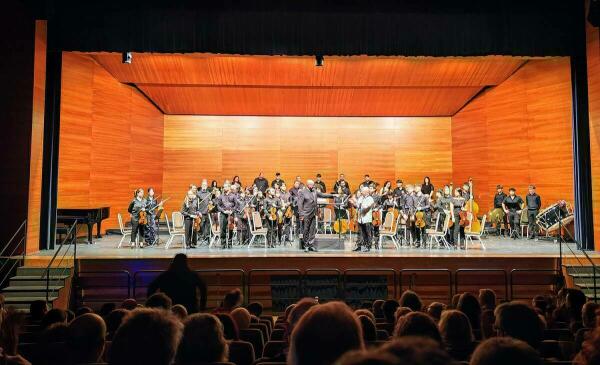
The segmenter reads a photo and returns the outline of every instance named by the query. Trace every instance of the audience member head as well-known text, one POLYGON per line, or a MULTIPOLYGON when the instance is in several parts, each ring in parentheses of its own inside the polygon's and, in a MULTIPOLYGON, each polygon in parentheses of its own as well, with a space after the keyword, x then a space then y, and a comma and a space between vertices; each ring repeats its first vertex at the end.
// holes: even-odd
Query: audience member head
POLYGON ((42 343, 50 343, 63 342, 67 339, 68 327, 66 322, 57 322, 52 324, 47 327, 40 333, 39 342, 42 343))
POLYGON ((145 303, 145 307, 150 308, 155 308, 160 309, 171 310, 172 305, 172 301, 166 294, 162 293, 155 293, 148 297, 145 303))
POLYGON ((389 323, 395 323, 395 313, 397 309, 400 305, 397 301, 392 299, 387 299, 382 306, 383 314, 386 322, 389 323))
POLYGON ((499 336, 509 336, 524 341, 534 348, 537 349, 542 339, 543 333, 542 326, 538 316, 532 308, 524 304, 515 302, 504 303, 497 307, 495 313, 496 321, 495 325, 499 336))
POLYGON ((172 313, 179 319, 182 321, 186 319, 188 315, 188 313, 186 307, 180 304, 175 304, 177 305, 173 305, 171 308, 172 313))
POLYGON ((414 311, 407 307, 398 307, 396 310, 394 317, 394 322, 391 323, 397 323, 398 319, 414 311))
POLYGON ((225 294, 222 304, 223 309, 227 310, 225 311, 230 311, 240 305, 243 299, 242 293, 240 289, 238 288, 237 288, 225 294))
POLYGON ((407 307, 416 312, 417 311, 421 311, 422 307, 422 303, 420 298, 415 292, 410 290, 405 290, 407 291, 404 291, 399 301, 399 305, 402 307, 407 307))
POLYGON ((125 299, 121 304, 121 308, 128 310, 131 310, 129 311, 136 309, 138 306, 136 299, 132 298, 127 298, 129 299, 125 299))
POLYGON ((247 305, 246 308, 250 313, 251 314, 257 317, 260 317, 262 314, 263 310, 263 306, 261 303, 257 302, 252 302, 247 305))
POLYGON ((191 271, 188 265, 187 255, 182 253, 177 253, 173 258, 168 269, 169 271, 182 272, 187 272, 191 271))
POLYGON ((149 365, 170 365, 173 361, 182 331, 182 324, 170 312, 158 309, 141 308, 130 312, 126 317, 114 337, 111 346, 109 364, 116 365, 144 364, 149 365))
POLYGON ((496 296, 495 292, 491 289, 480 289, 479 292, 479 298, 480 307, 484 310, 488 309, 492 310, 495 309, 496 305, 496 296))
POLYGON ((391 354, 387 353, 381 353, 373 351, 354 350, 346 353, 334 363, 337 365, 394 365, 398 364, 398 359, 391 354))
POLYGON ((452 298, 451 305, 451 309, 457 309, 459 300, 460 300, 461 294, 454 294, 452 298))
POLYGON ((93 313, 93 311, 90 307, 86 306, 81 306, 83 307, 80 307, 76 310, 75 315, 76 317, 80 316, 84 314, 91 313, 93 313))
POLYGON ((448 310, 443 312, 439 324, 439 329, 443 340, 446 345, 451 346, 463 347, 463 346, 471 344, 474 340, 471 326, 469 320, 465 314, 457 310, 448 310))
POLYGON ((600 327, 596 327, 587 337, 585 341, 583 342, 581 351, 579 353, 575 358, 572 364, 581 365, 595 365, 600 364, 600 327))
POLYGON ((235 341, 239 340, 239 331, 236 324, 232 318, 229 313, 216 313, 215 316, 219 319, 223 326, 224 333, 224 337, 228 340, 235 340, 235 341))
POLYGON ((249 328, 251 321, 251 315, 247 309, 240 307, 235 309, 230 313, 231 317, 236 324, 238 329, 240 330, 244 330, 249 328))
POLYGON ((478 300, 473 294, 469 293, 463 293, 460 297, 456 310, 457 309, 465 314, 469 319, 471 326, 474 330, 479 330, 481 326, 481 308, 478 300))
POLYGON ((90 363, 98 363, 104 351, 106 332, 106 326, 104 320, 98 315, 91 313, 87 313, 76 317, 68 326, 67 339, 67 344, 69 348, 71 357, 75 364, 90 363))
POLYGON ((107 315, 105 319, 105 323, 107 328, 107 332, 108 334, 107 339, 112 339, 112 338, 120 326, 124 318, 129 312, 128 310, 121 308, 114 310, 107 315))
POLYGON ((547 301, 545 297, 541 295, 537 295, 533 298, 532 302, 532 306, 540 311, 540 313, 545 314, 547 310, 548 305, 547 301))
POLYGON ((383 308, 383 304, 386 302, 384 300, 378 299, 380 300, 375 300, 372 305, 372 311, 376 319, 380 319, 384 318, 383 308))
POLYGON ((447 365, 452 363, 452 359, 440 345, 440 343, 429 338, 421 337, 404 337, 401 339, 396 339, 389 342, 380 347, 378 353, 388 353, 394 355, 398 359, 396 364, 411 365, 447 365))
POLYGON ((502 337, 496 337, 484 341, 476 348, 471 358, 470 365, 501 365, 514 364, 541 365, 543 362, 538 352, 526 343, 517 339, 502 337))
POLYGON ((45 301, 41 300, 36 300, 30 303, 30 316, 32 321, 41 321, 44 316, 47 312, 48 311, 48 307, 45 301))
POLYGON ((440 333, 436 324, 431 317, 421 312, 411 312, 404 316, 398 318, 394 332, 395 337, 417 336, 430 338, 441 344, 441 338, 440 333))
POLYGON ((309 310, 314 306, 318 304, 314 298, 304 298, 299 301, 296 304, 289 314, 288 319, 288 333, 291 334, 294 328, 302 316, 309 310))
POLYGON ((597 325, 596 313, 600 308, 600 304, 592 302, 586 302, 582 308, 582 323, 584 327, 589 328, 595 328, 597 325))
POLYGON ((360 315, 358 318, 361 325, 362 331, 363 341, 367 342, 377 341, 377 332, 375 324, 373 320, 368 316, 364 315, 360 315))
POLYGON ((52 308, 54 309, 49 310, 44 316, 41 321, 41 326, 42 328, 46 328, 55 323, 67 323, 67 316, 65 311, 61 309, 57 308, 52 308))
POLYGON ((583 306, 587 301, 585 294, 581 290, 575 289, 570 288, 567 294, 565 303, 568 311, 571 322, 577 322, 581 321, 582 311, 583 306))
POLYGON ((72 310, 68 309, 66 311, 67 319, 67 323, 70 323, 76 316, 74 312, 72 310))
POLYGON ((435 321, 439 321, 441 317, 442 313, 446 308, 445 304, 438 302, 432 302, 427 308, 427 314, 429 314, 435 321))
POLYGON ((363 315, 369 317, 375 324, 376 319, 372 312, 370 310, 366 309, 358 309, 354 311, 354 312, 356 316, 360 316, 363 315))
POLYGON ((333 364, 335 360, 349 350, 362 350, 364 346, 360 324, 357 318, 346 304, 339 302, 330 302, 325 304, 315 306, 310 309, 302 316, 292 332, 288 357, 288 365, 322 365, 333 364))
POLYGON ((283 317, 287 323, 291 310, 292 311, 296 304, 294 303, 289 305, 285 309, 283 317))
POLYGON ((228 345, 224 336, 223 325, 216 316, 210 314, 198 313, 190 316, 185 320, 184 325, 183 335, 177 351, 176 361, 178 365, 220 362, 224 362, 228 357, 228 345))
POLYGON ((105 317, 114 310, 116 309, 116 304, 111 302, 112 303, 106 303, 101 306, 99 313, 100 316, 104 318, 105 317))

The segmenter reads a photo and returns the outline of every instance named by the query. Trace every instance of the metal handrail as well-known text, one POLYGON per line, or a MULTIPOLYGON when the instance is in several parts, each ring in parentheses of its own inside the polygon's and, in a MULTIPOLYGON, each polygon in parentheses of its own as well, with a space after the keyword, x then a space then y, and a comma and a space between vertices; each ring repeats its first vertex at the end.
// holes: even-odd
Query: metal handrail
POLYGON ((17 229, 13 235, 5 245, 0 252, 0 258, 5 259, 0 267, 0 273, 4 272, 8 264, 14 256, 18 249, 22 247, 22 251, 20 255, 20 260, 14 260, 0 282, 0 287, 2 287, 20 261, 23 266, 25 261, 26 249, 25 245, 27 234, 27 219, 25 219, 17 229), (14 240, 23 229, 24 227, 23 235, 17 244, 13 246, 12 250, 10 254, 4 257, 5 252, 14 240))
MULTIPOLYGON (((74 265, 74 277, 76 277, 76 249, 77 229, 76 231, 77 223, 76 219, 67 232, 65 237, 61 243, 51 259, 42 275, 41 279, 46 279, 46 302, 50 301, 49 300, 50 294, 50 271, 54 262, 55 262, 56 258, 61 251, 63 247, 71 236, 71 242, 74 247, 73 261, 74 265)), ((68 252, 71 247, 67 247, 58 264, 60 264, 68 252)), ((61 273, 61 276, 65 274, 67 267, 64 267, 61 273)))
POLYGON ((514 274, 517 273, 555 273, 557 278, 561 275, 561 271, 554 269, 517 269, 519 268, 510 270, 510 300, 514 300, 514 285, 530 286, 537 285, 542 285, 545 283, 523 284, 515 283, 514 274))
MULTIPOLYGON (((597 302, 597 267, 596 265, 584 249, 577 248, 582 252, 587 260, 592 266, 593 292, 594 294, 594 302, 597 302)), ((559 245, 559 261, 561 276, 562 274, 562 268, 567 266, 563 264, 563 252, 562 248, 563 242, 562 236, 559 231, 558 239, 559 245)), ((570 245, 565 242, 566 246, 582 268, 584 265, 570 245)), ((576 247, 581 247, 576 241, 576 247)), ((575 268, 575 266, 572 267, 575 268)))
POLYGON ((483 272, 492 273, 502 273, 504 279, 505 299, 509 299, 509 290, 508 275, 505 269, 457 269, 454 274, 454 287, 455 293, 458 293, 459 282, 458 277, 461 272, 476 272, 485 273, 483 272))
POLYGON ((5 245, 0 252, 0 257, 3 257, 4 255, 5 250, 8 248, 17 235, 21 230, 24 226, 26 228, 27 219, 25 219, 17 229, 11 238, 5 245))
POLYGON ((403 292, 403 273, 416 273, 420 272, 427 273, 443 273, 447 274, 448 278, 448 303, 452 303, 453 285, 453 280, 451 270, 443 268, 431 269, 412 269, 408 268, 400 270, 398 281, 400 292, 403 292))

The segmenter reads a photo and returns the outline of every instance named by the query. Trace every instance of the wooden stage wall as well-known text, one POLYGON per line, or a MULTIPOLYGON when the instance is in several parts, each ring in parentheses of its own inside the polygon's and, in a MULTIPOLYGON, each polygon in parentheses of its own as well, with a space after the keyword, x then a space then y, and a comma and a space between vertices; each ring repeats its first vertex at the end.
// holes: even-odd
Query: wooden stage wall
POLYGON ((162 191, 163 141, 163 114, 133 87, 118 82, 89 56, 63 52, 63 72, 62 76, 60 150, 58 184, 58 207, 82 207, 111 206, 111 216, 102 228, 118 227, 117 212, 126 213, 126 209, 135 188, 152 186, 158 191, 162 191))
POLYGON ((321 173, 329 191, 340 173, 344 173, 353 189, 361 182, 365 173, 370 174, 372 179, 380 183, 389 180, 403 179, 407 183, 421 182, 425 174, 430 175, 433 182, 449 181, 452 174, 452 157, 450 117, 360 117, 246 117, 224 116, 164 116, 164 172, 163 181, 164 195, 173 198, 166 207, 177 210, 190 183, 199 184, 202 178, 217 180, 221 184, 226 179, 232 179, 234 175, 239 175, 243 185, 250 185, 260 170, 271 181, 278 170, 289 186, 297 174, 304 181, 321 173))
POLYGON ((510 186, 515 186, 518 195, 525 196, 529 184, 535 184, 545 206, 560 199, 573 202, 573 173, 572 150, 570 72, 569 58, 544 60, 530 60, 503 83, 482 93, 452 117, 453 163, 453 180, 458 183, 466 181, 470 175, 474 180, 474 191, 484 215, 492 205, 496 184, 503 184, 507 193, 510 186))

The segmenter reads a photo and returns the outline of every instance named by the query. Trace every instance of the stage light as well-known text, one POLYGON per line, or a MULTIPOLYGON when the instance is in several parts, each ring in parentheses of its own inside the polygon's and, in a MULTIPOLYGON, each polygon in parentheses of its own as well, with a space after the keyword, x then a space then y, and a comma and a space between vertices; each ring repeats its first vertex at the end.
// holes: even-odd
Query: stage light
POLYGON ((123 52, 122 55, 122 63, 127 64, 131 64, 132 62, 132 53, 130 52, 123 52))
POLYGON ((320 55, 316 55, 315 58, 315 66, 318 67, 323 67, 324 63, 324 57, 320 55))

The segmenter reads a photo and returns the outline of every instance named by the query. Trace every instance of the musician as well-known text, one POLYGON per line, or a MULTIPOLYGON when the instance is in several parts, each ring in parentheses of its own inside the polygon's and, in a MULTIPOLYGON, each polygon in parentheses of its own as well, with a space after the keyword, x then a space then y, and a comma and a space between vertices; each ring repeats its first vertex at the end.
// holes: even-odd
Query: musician
POLYGON ((276 185, 282 186, 281 185, 285 184, 284 180, 281 177, 281 176, 280 172, 276 172, 275 177, 274 181, 273 179, 270 186, 272 187, 276 187, 276 185))
POLYGON ((399 198, 403 196, 406 192, 406 191, 403 185, 403 181, 399 179, 397 180, 396 181, 396 186, 393 191, 394 194, 396 198, 399 198))
POLYGON ((189 190, 185 199, 182 205, 181 212, 184 218, 185 238, 185 242, 186 248, 195 248, 197 240, 197 233, 194 227, 194 220, 200 216, 197 195, 191 190, 189 190))
POLYGON ((276 189, 272 188, 267 189, 266 196, 263 202, 263 206, 264 214, 267 218, 266 218, 268 230, 267 237, 268 246, 273 249, 278 239, 278 214, 280 213, 281 205, 281 200, 275 196, 275 190, 276 189))
MULTIPOLYGON (((294 181, 293 187, 289 190, 290 196, 290 202, 292 203, 292 207, 295 215, 297 224, 296 225, 296 235, 300 235, 299 234, 302 230, 302 223, 299 218, 298 205, 297 203, 300 190, 301 190, 300 182, 296 180, 297 181, 294 181)), ((301 243, 302 249, 303 247, 303 243, 301 243)))
POLYGON ((397 208, 397 201, 392 191, 390 191, 385 195, 385 199, 382 204, 382 208, 384 213, 385 214, 390 208, 395 209, 397 208))
POLYGON ((128 211, 131 216, 131 224, 132 228, 131 239, 131 248, 135 248, 137 235, 139 234, 140 248, 145 247, 143 242, 145 234, 144 235, 145 228, 145 224, 139 224, 140 218, 140 212, 146 212, 146 201, 143 196, 144 196, 144 190, 140 188, 135 190, 134 195, 134 199, 130 203, 128 207, 128 211))
POLYGON ((503 202, 503 211, 507 214, 511 230, 511 238, 515 239, 519 238, 519 233, 520 219, 524 203, 522 198, 516 195, 516 190, 513 186, 509 190, 509 194, 503 202))
POLYGON ((317 248, 314 245, 316 229, 317 198, 331 198, 335 195, 318 192, 315 188, 315 183, 311 180, 307 180, 307 187, 298 191, 297 199, 299 220, 303 225, 303 235, 304 247, 306 252, 312 251, 316 252, 317 248))
POLYGON ((233 214, 236 207, 236 202, 237 198, 231 189, 231 185, 227 183, 223 185, 223 194, 220 195, 217 201, 217 209, 219 213, 220 235, 222 249, 232 248, 231 242, 233 234, 233 230, 229 228, 229 219, 233 214))
POLYGON ((350 195, 350 187, 348 183, 345 179, 345 175, 343 173, 339 175, 339 178, 335 183, 333 187, 333 191, 337 191, 339 186, 343 183, 341 182, 343 182, 348 191, 347 194, 350 195))
POLYGON ((292 242, 293 234, 292 220, 291 216, 287 217, 286 213, 288 210, 288 206, 292 213, 292 217, 294 213, 292 205, 292 198, 290 193, 288 192, 285 184, 281 184, 281 191, 279 195, 282 205, 282 210, 284 215, 283 219, 283 223, 281 229, 281 234, 283 239, 283 235, 287 241, 292 242))
POLYGON ((452 228, 452 242, 457 248, 460 244, 461 228, 463 228, 462 230, 464 233, 464 228, 460 226, 460 212, 466 209, 466 200, 464 196, 464 191, 460 188, 456 188, 454 192, 454 196, 451 201, 451 204, 454 224, 452 228))
POLYGON ((211 183, 209 190, 212 192, 215 190, 220 190, 219 185, 218 187, 218 182, 216 180, 212 180, 211 183))
POLYGON ((324 193, 326 192, 326 187, 325 183, 321 180, 322 177, 320 173, 319 172, 316 176, 315 187, 320 191, 324 193))
MULTIPOLYGON (((415 191, 414 202, 415 215, 420 212, 423 214, 424 226, 418 227, 415 223, 414 230, 416 239, 419 241, 419 246, 423 246, 425 242, 425 233, 427 225, 431 218, 430 213, 430 206, 429 202, 430 196, 425 194, 421 191, 421 186, 417 184, 414 187, 415 191)), ((416 217, 414 222, 416 223, 416 217)))
MULTIPOLYGON (((373 207, 373 211, 378 211, 381 213, 381 207, 385 197, 377 193, 376 187, 376 183, 372 181, 368 188, 370 197, 372 197, 374 203, 373 207)), ((379 234, 380 226, 379 224, 374 224, 372 219, 372 238, 373 242, 378 242, 379 238, 379 234)), ((380 213, 380 219, 381 215, 380 213)))
POLYGON ((362 187, 366 187, 368 188, 372 183, 373 185, 373 181, 371 181, 370 176, 371 175, 365 174, 364 177, 364 181, 360 184, 359 189, 361 189, 362 187))
POLYGON ((387 196, 388 192, 392 192, 391 181, 385 181, 384 185, 382 187, 379 192, 379 195, 383 197, 386 196, 387 196))
POLYGON ((201 183, 200 189, 196 193, 198 201, 199 209, 198 210, 202 217, 201 225, 200 230, 198 234, 198 240, 204 244, 208 244, 209 240, 210 232, 210 220, 208 219, 209 207, 211 200, 212 195, 208 187, 207 179, 203 179, 201 183))
POLYGON ((406 221, 406 227, 408 232, 410 232, 410 241, 414 240, 413 230, 414 231, 413 225, 414 227, 415 202, 414 186, 409 183, 406 187, 406 192, 404 195, 403 203, 404 203, 402 208, 403 212, 403 216, 406 221))
POLYGON ((490 214, 490 220, 493 225, 497 228, 498 235, 500 235, 500 224, 504 221, 505 215, 502 205, 507 195, 503 192, 503 186, 499 184, 496 187, 496 192, 494 196, 493 203, 493 208, 490 214))
POLYGON ((236 175, 237 176, 234 176, 231 182, 231 185, 237 185, 240 190, 242 186, 241 182, 240 177, 236 175))
POLYGON ((533 239, 537 240, 536 218, 540 208, 541 208, 541 197, 536 193, 536 189, 535 185, 529 185, 528 189, 528 193, 526 196, 526 202, 528 222, 528 239, 533 239))
POLYGON ((192 190, 194 193, 194 195, 197 191, 197 186, 193 184, 190 184, 188 190, 192 190))
POLYGON ((144 237, 147 245, 153 245, 156 243, 157 239, 158 228, 156 220, 156 214, 158 206, 157 201, 155 197, 155 193, 152 187, 147 188, 146 208, 147 206, 147 223, 144 237))
POLYGON ((269 185, 269 184, 266 178, 264 178, 264 175, 262 171, 260 171, 258 176, 259 177, 255 178, 253 183, 260 191, 264 193, 267 189, 269 185))
POLYGON ((367 187, 363 187, 360 189, 361 195, 357 200, 358 222, 361 239, 357 244, 357 247, 352 251, 360 251, 369 252, 371 248, 373 240, 372 221, 372 214, 375 203, 371 195, 371 190, 367 187))
POLYGON ((465 182, 462 187, 462 197, 467 201, 471 199, 470 184, 467 182, 465 182))
POLYGON ((296 182, 300 183, 299 184, 299 187, 302 188, 306 185, 302 182, 301 177, 302 176, 296 176, 295 181, 296 182))
POLYGON ((421 186, 421 191, 424 195, 428 195, 431 197, 432 197, 435 190, 433 185, 431 183, 429 176, 426 176, 425 175, 423 184, 421 186))
POLYGON ((249 237, 249 219, 251 219, 251 209, 246 209, 254 198, 246 193, 249 191, 241 190, 239 194, 237 194, 236 199, 236 205, 234 214, 235 224, 237 230, 239 243, 242 244, 247 244, 249 237))
MULTIPOLYGON (((445 185, 442 192, 439 195, 436 200, 435 207, 436 212, 439 216, 439 221, 442 227, 435 227, 437 231, 443 229, 446 216, 452 212, 452 201, 451 190, 449 186, 445 185)), ((451 237, 447 237, 449 242, 453 242, 453 239, 451 237)))
POLYGON ((336 220, 339 218, 344 219, 348 218, 347 215, 346 210, 348 206, 348 195, 345 193, 342 185, 339 185, 337 190, 335 193, 338 195, 334 199, 334 208, 336 220))

